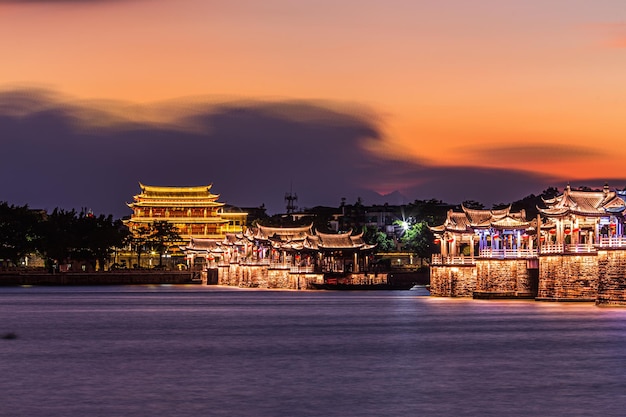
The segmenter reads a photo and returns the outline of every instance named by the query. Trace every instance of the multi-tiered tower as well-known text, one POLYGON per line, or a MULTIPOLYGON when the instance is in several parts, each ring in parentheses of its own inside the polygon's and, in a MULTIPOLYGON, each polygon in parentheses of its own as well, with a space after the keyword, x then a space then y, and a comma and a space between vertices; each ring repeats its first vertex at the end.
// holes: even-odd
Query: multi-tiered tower
POLYGON ((223 238, 226 233, 238 233, 243 231, 246 224, 247 213, 226 211, 224 203, 218 202, 219 195, 210 193, 212 185, 186 187, 148 186, 140 183, 141 193, 133 197, 134 201, 127 205, 134 211, 130 219, 125 222, 131 231, 159 221, 165 221, 174 225, 183 240, 188 241, 192 238, 223 238))

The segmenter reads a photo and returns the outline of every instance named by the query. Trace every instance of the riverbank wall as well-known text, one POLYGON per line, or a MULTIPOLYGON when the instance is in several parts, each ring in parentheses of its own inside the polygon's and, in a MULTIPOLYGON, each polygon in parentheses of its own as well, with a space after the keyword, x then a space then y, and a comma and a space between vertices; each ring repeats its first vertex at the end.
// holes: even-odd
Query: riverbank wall
POLYGON ((591 253, 579 254, 574 253, 541 255, 538 259, 476 259, 472 264, 456 265, 431 265, 431 276, 430 289, 432 295, 446 297, 503 298, 533 298, 539 301, 580 301, 594 302, 598 305, 619 305, 626 306, 626 249, 608 249, 591 253))
POLYGON ((119 272, 115 271, 105 272, 83 273, 67 272, 69 273, 36 273, 4 272, 0 273, 0 286, 33 285, 133 285, 186 284, 199 283, 199 281, 194 279, 194 273, 187 271, 148 271, 127 271, 119 272))

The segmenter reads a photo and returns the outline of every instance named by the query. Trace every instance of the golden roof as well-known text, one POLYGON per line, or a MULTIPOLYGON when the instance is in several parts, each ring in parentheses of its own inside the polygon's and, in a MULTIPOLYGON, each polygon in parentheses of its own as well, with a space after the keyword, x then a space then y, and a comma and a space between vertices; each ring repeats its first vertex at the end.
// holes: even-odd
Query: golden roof
POLYGON ((213 184, 200 186, 150 186, 140 183, 139 184, 142 192, 139 196, 143 197, 154 198, 203 198, 216 199, 220 196, 209 192, 213 184))
POLYGON ((130 208, 137 207, 210 207, 215 208, 224 206, 224 203, 217 202, 219 195, 210 193, 212 185, 179 187, 173 186, 150 186, 140 183, 141 193, 133 197, 134 202, 127 204, 130 208))

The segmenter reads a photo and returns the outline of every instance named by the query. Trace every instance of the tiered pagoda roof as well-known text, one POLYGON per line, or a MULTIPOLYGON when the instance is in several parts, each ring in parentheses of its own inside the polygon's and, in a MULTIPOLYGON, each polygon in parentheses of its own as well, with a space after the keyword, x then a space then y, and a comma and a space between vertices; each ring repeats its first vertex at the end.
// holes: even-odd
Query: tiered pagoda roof
POLYGON ((203 238, 195 238, 191 237, 189 244, 185 247, 181 247, 181 249, 194 252, 207 253, 223 253, 224 251, 222 248, 222 243, 219 239, 203 238))
POLYGON ((356 235, 352 235, 350 230, 349 232, 334 234, 330 234, 318 232, 314 235, 308 236, 306 241, 305 246, 311 249, 318 250, 367 250, 372 249, 377 245, 368 245, 363 239, 363 233, 356 235))
POLYGON ((294 250, 298 251, 305 250, 320 251, 343 250, 369 250, 376 246, 367 244, 363 239, 363 233, 353 236, 351 231, 343 233, 323 233, 313 230, 313 224, 305 226, 289 227, 275 227, 258 225, 254 228, 248 229, 246 236, 249 239, 264 242, 269 242, 274 248, 282 250, 294 250))
POLYGON ((465 212, 455 212, 452 210, 447 211, 447 217, 443 224, 439 226, 430 226, 431 231, 436 232, 443 232, 448 231, 458 233, 473 233, 469 220, 465 212))
POLYGON ((224 203, 217 202, 219 195, 210 193, 211 185, 188 187, 156 186, 150 186, 140 183, 141 193, 133 197, 134 202, 127 205, 130 207, 169 207, 182 204, 186 207, 223 207, 224 203))
POLYGON ((459 233, 474 233, 474 229, 485 229, 490 228, 501 229, 524 229, 529 227, 531 223, 526 220, 525 211, 511 212, 511 205, 502 209, 472 209, 462 206, 462 212, 448 211, 446 219, 442 225, 430 227, 431 231, 438 233, 446 232, 459 233))
POLYGON ((270 240, 283 242, 298 241, 304 241, 306 237, 312 235, 313 233, 312 229, 313 225, 292 227, 279 227, 263 226, 259 224, 254 229, 250 235, 252 238, 263 241, 268 241, 270 240))
POLYGON ((598 217, 605 216, 612 213, 620 213, 626 208, 626 204, 624 200, 617 192, 609 190, 608 184, 600 191, 574 190, 568 185, 562 194, 552 199, 543 200, 547 208, 538 208, 539 212, 548 217, 562 217, 571 214, 588 217, 598 217))

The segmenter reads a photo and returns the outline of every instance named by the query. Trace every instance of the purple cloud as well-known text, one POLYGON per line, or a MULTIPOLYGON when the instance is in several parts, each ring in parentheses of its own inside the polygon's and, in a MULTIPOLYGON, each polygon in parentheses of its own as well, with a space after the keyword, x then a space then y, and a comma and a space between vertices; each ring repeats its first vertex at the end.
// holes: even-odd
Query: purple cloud
POLYGON ((284 208, 284 194, 292 188, 298 194, 300 207, 320 205, 338 206, 343 196, 351 203, 360 196, 366 204, 384 203, 398 204, 420 199, 438 198, 454 204, 471 198, 487 205, 514 200, 562 183, 556 179, 525 172, 475 167, 434 167, 425 164, 392 160, 367 151, 365 141, 383 141, 377 118, 371 110, 308 101, 212 103, 208 100, 178 101, 151 108, 106 102, 78 103, 45 91, 23 91, 0 92, 0 143, 3 159, 0 169, 0 201, 49 209, 56 207, 75 208, 88 207, 99 213, 111 213, 120 217, 131 213, 126 205, 139 190, 138 182, 157 185, 193 185, 212 184, 221 201, 240 206, 266 205, 271 213, 282 212, 284 208), (401 191, 384 198, 374 190, 384 189, 401 191), (164 123, 146 121, 155 118, 164 113, 169 119, 164 123))

